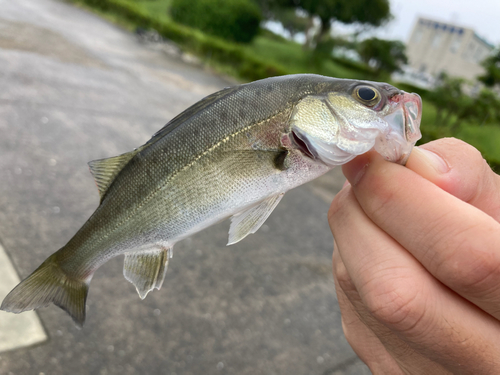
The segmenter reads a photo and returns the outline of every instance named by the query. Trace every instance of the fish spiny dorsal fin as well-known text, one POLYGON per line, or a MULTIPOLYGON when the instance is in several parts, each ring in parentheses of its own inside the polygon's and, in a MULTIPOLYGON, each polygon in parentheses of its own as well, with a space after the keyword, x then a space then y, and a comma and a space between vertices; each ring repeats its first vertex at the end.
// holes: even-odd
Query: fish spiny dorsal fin
POLYGON ((113 181, 122 169, 142 148, 140 148, 124 154, 109 158, 95 160, 88 163, 90 171, 94 178, 101 198, 101 202, 106 192, 113 181))

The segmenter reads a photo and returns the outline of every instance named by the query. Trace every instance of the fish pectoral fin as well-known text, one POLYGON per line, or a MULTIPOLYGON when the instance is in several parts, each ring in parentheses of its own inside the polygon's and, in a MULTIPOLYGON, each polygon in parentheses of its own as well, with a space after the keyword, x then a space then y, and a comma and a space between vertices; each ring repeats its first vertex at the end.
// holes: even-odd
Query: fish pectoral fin
POLYGON ((154 289, 160 289, 163 283, 167 269, 169 260, 172 256, 172 247, 168 248, 164 247, 161 247, 139 252, 125 253, 124 268, 123 272, 125 277, 130 283, 134 284, 141 299, 143 299, 147 296, 148 292, 154 289))
POLYGON ((101 201, 112 182, 123 168, 137 153, 141 151, 142 147, 133 151, 110 158, 94 160, 88 163, 90 171, 94 178, 100 195, 101 201))
POLYGON ((262 226, 266 219, 267 219, 283 197, 284 193, 282 193, 268 198, 257 205, 236 214, 231 217, 231 223, 229 231, 229 237, 227 245, 231 245, 240 241, 248 235, 257 231, 262 226))

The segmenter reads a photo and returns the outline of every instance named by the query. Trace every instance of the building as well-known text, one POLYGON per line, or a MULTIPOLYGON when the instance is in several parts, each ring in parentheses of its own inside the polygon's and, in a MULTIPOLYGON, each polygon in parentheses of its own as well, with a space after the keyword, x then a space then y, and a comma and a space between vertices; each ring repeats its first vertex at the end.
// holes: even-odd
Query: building
POLYGON ((472 81, 484 72, 481 63, 491 52, 494 47, 475 33, 472 29, 448 23, 423 18, 419 18, 414 27, 407 45, 407 54, 409 62, 409 69, 415 78, 426 81, 431 84, 433 79, 443 72, 451 76, 464 78, 472 81))

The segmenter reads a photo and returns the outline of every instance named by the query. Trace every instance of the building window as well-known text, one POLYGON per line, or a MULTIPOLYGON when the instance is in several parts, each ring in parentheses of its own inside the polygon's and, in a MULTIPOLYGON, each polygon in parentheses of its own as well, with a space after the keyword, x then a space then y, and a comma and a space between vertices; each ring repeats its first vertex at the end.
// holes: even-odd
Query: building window
POLYGON ((483 48, 477 48, 476 50, 475 57, 475 61, 478 63, 482 62, 485 58, 487 54, 487 51, 483 48))
POLYGON ((434 48, 438 48, 441 42, 442 37, 441 33, 438 32, 437 31, 432 40, 431 46, 434 48))
POLYGON ((415 44, 418 44, 421 40, 422 39, 423 31, 421 27, 418 27, 415 32, 413 36, 413 41, 411 41, 415 44))
POLYGON ((461 34, 458 34, 453 36, 453 39, 450 45, 450 50, 452 53, 456 53, 460 48, 462 41, 461 34))
POLYGON ((475 51, 475 44, 472 42, 470 42, 467 47, 464 51, 462 55, 462 56, 464 59, 473 60, 473 56, 475 51))

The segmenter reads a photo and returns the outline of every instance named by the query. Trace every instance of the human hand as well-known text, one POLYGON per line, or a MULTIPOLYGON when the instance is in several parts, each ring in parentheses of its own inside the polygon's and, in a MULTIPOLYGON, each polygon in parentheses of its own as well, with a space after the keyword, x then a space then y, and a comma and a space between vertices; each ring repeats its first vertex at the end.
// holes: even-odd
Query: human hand
POLYGON ((377 153, 363 154, 342 168, 349 182, 334 199, 329 214, 330 225, 336 242, 333 260, 334 276, 346 339, 374 374, 439 374, 443 373, 498 374, 500 366, 500 178, 492 171, 476 149, 456 139, 442 139, 414 149, 405 167, 384 161, 377 153))

